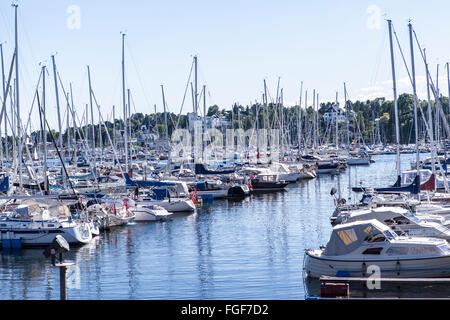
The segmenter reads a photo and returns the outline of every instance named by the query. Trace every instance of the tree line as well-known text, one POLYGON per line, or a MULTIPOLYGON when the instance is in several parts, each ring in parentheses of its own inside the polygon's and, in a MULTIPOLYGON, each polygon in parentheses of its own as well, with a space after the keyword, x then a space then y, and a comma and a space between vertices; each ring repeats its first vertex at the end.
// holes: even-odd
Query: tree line
MULTIPOLYGON (((250 105, 235 104, 230 108, 221 108, 217 105, 209 106, 207 116, 215 116, 222 117, 228 121, 229 125, 221 129, 239 128, 246 130, 254 128, 282 128, 292 142, 296 141, 298 134, 298 124, 299 110, 298 106, 283 107, 279 104, 271 103, 267 105, 256 104, 250 105)), ((373 142, 395 143, 395 118, 393 102, 382 97, 364 101, 347 101, 346 106, 339 106, 348 115, 350 131, 356 132, 359 137, 369 144, 373 142)), ((138 138, 147 133, 156 133, 161 139, 165 137, 165 116, 163 112, 147 114, 139 113, 132 114, 127 123, 131 128, 132 136, 138 138)), ((398 96, 398 106, 400 137, 400 144, 414 143, 415 139, 413 104, 413 95, 405 93, 398 96)), ((188 129, 188 115, 167 112, 167 121, 169 138, 175 129, 188 129)), ((301 109, 302 137, 311 134, 314 111, 312 105, 301 109)), ((423 117, 428 120, 428 101, 421 100, 418 106, 419 139, 427 138, 423 117)), ((324 115, 333 103, 328 101, 320 104, 318 116, 319 139, 331 133, 327 130, 327 124, 324 119, 324 115)), ((100 140, 99 131, 101 129, 101 138, 105 146, 109 144, 106 132, 106 127, 112 139, 114 124, 110 121, 106 121, 104 126, 94 125, 95 142, 98 146, 100 140)), ((92 140, 92 125, 78 127, 75 131, 73 127, 63 132, 63 142, 67 141, 67 134, 78 140, 88 132, 88 140, 92 140)), ((441 106, 448 120, 450 116, 448 97, 441 97, 441 106)), ((123 132, 123 119, 115 119, 116 137, 120 137, 123 132)), ((34 131, 31 135, 32 142, 37 142, 42 140, 40 131, 34 131)), ((58 140, 59 134, 56 130, 48 133, 47 141, 51 142, 51 135, 58 140)), ((339 132, 343 137, 346 133, 346 127, 345 123, 339 123, 339 132)), ((431 101, 432 114, 434 119, 436 107, 435 101, 431 101)), ((443 135, 444 130, 440 129, 443 135)), ((11 142, 12 137, 8 137, 11 142)))

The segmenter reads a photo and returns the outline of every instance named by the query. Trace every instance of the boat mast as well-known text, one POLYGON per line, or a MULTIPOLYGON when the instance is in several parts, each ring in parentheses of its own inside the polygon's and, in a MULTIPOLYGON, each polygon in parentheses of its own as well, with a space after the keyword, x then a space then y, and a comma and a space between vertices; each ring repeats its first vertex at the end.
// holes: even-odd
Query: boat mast
POLYGON ((17 157, 18 155, 19 179, 19 186, 21 190, 23 186, 22 177, 22 136, 20 130, 20 109, 19 96, 20 98, 19 89, 19 73, 18 66, 19 68, 18 45, 18 21, 17 17, 18 9, 18 4, 13 4, 15 12, 15 52, 16 56, 15 67, 15 101, 17 125, 17 136, 18 152, 17 157))
POLYGON ((128 119, 127 117, 128 124, 127 122, 128 130, 128 140, 130 141, 129 144, 128 148, 129 150, 129 162, 132 162, 132 143, 131 145, 132 140, 132 136, 131 115, 131 91, 128 87, 127 92, 127 105, 128 119))
MULTIPOLYGON (((271 136, 270 132, 269 132, 271 128, 270 124, 269 111, 268 103, 267 88, 266 81, 265 79, 263 80, 264 84, 264 101, 266 113, 266 122, 265 126, 267 138, 267 142, 268 150, 265 151, 270 151, 271 142, 270 137, 271 136)), ((266 153, 267 156, 267 152, 266 153)))
POLYGON ((127 122, 127 115, 125 91, 125 60, 124 45, 125 33, 122 33, 122 95, 123 99, 122 100, 123 104, 124 126, 124 137, 125 159, 125 172, 128 172, 128 151, 127 122))
POLYGON ((336 131, 335 133, 335 137, 336 149, 339 149, 338 131, 338 108, 339 110, 338 101, 338 92, 336 92, 336 112, 335 123, 336 121, 335 127, 336 131))
POLYGON ((448 62, 446 63, 447 71, 448 88, 449 98, 449 115, 450 113, 450 77, 449 64, 448 62))
POLYGON ((283 113, 284 115, 283 109, 284 109, 283 105, 284 101, 283 100, 283 88, 281 88, 280 93, 280 129, 281 139, 280 143, 281 149, 281 160, 284 160, 284 122, 283 117, 284 119, 283 113))
POLYGON ((347 102, 347 95, 346 88, 346 84, 344 81, 344 100, 346 116, 346 120, 347 136, 346 134, 347 140, 347 148, 350 149, 349 129, 349 114, 347 102))
POLYGON ((317 129, 316 136, 316 144, 317 146, 320 145, 320 135, 319 118, 319 109, 320 105, 319 100, 319 93, 317 93, 316 102, 316 131, 317 129))
POLYGON ((44 65, 42 68, 42 96, 43 128, 43 137, 44 159, 44 186, 45 194, 49 194, 49 189, 47 175, 48 168, 47 167, 47 136, 46 115, 46 97, 45 76, 46 67, 44 65))
POLYGON ((85 111, 85 115, 84 119, 85 125, 85 135, 84 133, 85 137, 86 145, 89 146, 88 139, 88 132, 89 134, 88 129, 88 104, 86 104, 85 111))
POLYGON ((305 134, 308 132, 309 128, 308 109, 307 101, 308 99, 308 90, 305 90, 305 112, 304 117, 305 129, 304 146, 306 147, 310 145, 310 135, 308 135, 308 140, 306 140, 307 135, 305 134))
POLYGON ((193 95, 194 101, 194 122, 192 140, 193 145, 193 149, 192 158, 194 164, 196 161, 195 156, 196 158, 195 150, 196 152, 196 140, 195 142, 196 135, 196 131, 198 115, 198 59, 196 55, 194 57, 194 97, 193 95))
POLYGON ((256 100, 255 102, 255 119, 256 117, 255 127, 257 147, 257 153, 256 158, 257 163, 259 163, 260 155, 260 149, 259 130, 259 104, 256 100))
MULTIPOLYGON (((9 73, 8 79, 4 93, 4 99, 2 103, 2 107, 1 112, 5 113, 5 117, 6 119, 6 108, 8 92, 10 92, 12 88, 12 86, 10 85, 14 63, 16 57, 16 53, 14 53, 13 56, 9 73)), ((11 108, 12 109, 13 107, 12 98, 13 94, 9 94, 11 103, 10 102, 11 108)), ((4 115, 0 113, 0 125, 3 116, 4 115)), ((15 144, 13 142, 13 149, 14 151, 14 146, 15 144)), ((14 155, 15 155, 13 152, 13 159, 15 159, 14 155)), ((13 134, 13 138, 14 140, 14 136, 13 134)), ((5 133, 7 132, 6 130, 5 133)), ((6 137, 7 139, 7 134, 6 137)))
MULTIPOLYGON (((70 157, 71 143, 70 124, 70 106, 69 101, 67 101, 66 108, 67 117, 66 122, 66 126, 67 144, 67 153, 70 157)), ((68 95, 71 93, 69 92, 66 94, 68 95)), ((70 85, 70 90, 71 88, 71 83, 70 85)))
MULTIPOLYGON (((162 95, 163 105, 164 114, 165 128, 165 139, 168 146, 168 123, 167 119, 166 104, 165 99, 164 88, 162 84, 161 86, 162 95)), ((170 168, 170 158, 169 158, 166 165, 166 171, 169 172, 170 168)))
POLYGON ((436 127, 435 133, 436 135, 435 140, 437 144, 438 148, 440 144, 440 125, 439 127, 440 121, 439 123, 440 115, 440 102, 441 101, 437 102, 440 98, 439 81, 438 77, 439 73, 439 64, 437 64, 436 84, 436 101, 435 120, 435 129, 436 127))
POLYGON ((95 135, 94 116, 93 112, 92 93, 92 88, 91 83, 90 70, 89 66, 87 66, 88 72, 89 94, 90 104, 91 115, 91 119, 92 137, 92 147, 94 151, 96 146, 95 143, 95 135))
POLYGON ((431 148, 432 166, 432 171, 434 175, 435 173, 435 165, 434 150, 433 124, 433 120, 431 106, 430 86, 429 81, 429 75, 428 64, 426 58, 426 52, 425 47, 423 50, 425 66, 426 67, 427 87, 428 111, 428 119, 429 129, 428 133, 430 141, 431 148))
POLYGON ((116 146, 116 136, 115 121, 116 117, 115 119, 115 106, 114 104, 112 108, 113 116, 113 144, 115 148, 116 146))
MULTIPOLYGON (((3 43, 0 43, 0 57, 1 61, 2 81, 2 92, 3 102, 5 102, 7 98, 6 95, 5 79, 4 66, 3 47, 3 43)), ((5 160, 8 161, 8 141, 6 117, 6 108, 5 110, 4 120, 5 122, 5 152, 6 156, 5 160)), ((0 153, 2 164, 3 164, 4 157, 3 156, 3 144, 0 144, 0 149, 1 155, 0 153)), ((0 129, 0 140, 2 135, 1 134, 1 126, 0 129)))
POLYGON ((316 149, 317 147, 317 138, 316 119, 315 121, 316 115, 316 101, 315 103, 316 96, 315 89, 313 89, 313 115, 312 119, 313 135, 313 148, 316 149))
MULTIPOLYGON (((102 131, 102 127, 100 121, 99 122, 98 128, 99 132, 98 134, 99 140, 99 147, 101 148, 102 152, 102 157, 103 155, 103 144, 102 131)), ((98 111, 99 118, 100 120, 100 107, 98 111)))
POLYGON ((297 143, 298 147, 298 157, 300 156, 301 144, 302 123, 301 107, 302 101, 302 95, 303 81, 301 81, 300 92, 299 104, 298 109, 298 114, 297 135, 297 139, 298 139, 297 143))
POLYGON ((413 96, 414 94, 413 100, 414 116, 415 132, 416 154, 416 165, 417 173, 419 176, 419 164, 420 158, 419 153, 418 128, 417 107, 417 103, 416 82, 415 73, 414 52, 414 48, 412 34, 412 24, 410 23, 408 24, 409 30, 410 41, 411 59, 412 76, 413 92, 413 96))
POLYGON ((206 85, 203 85, 203 110, 202 137, 202 163, 206 163, 205 160, 205 154, 204 156, 205 148, 205 139, 206 121, 206 85))
POLYGON ((394 105, 395 121, 397 153, 397 174, 400 178, 401 174, 400 153, 399 132, 398 106, 397 96, 396 81, 395 71, 394 56, 392 36, 392 21, 387 19, 389 30, 390 49, 391 61, 392 73, 393 85, 394 105))
MULTIPOLYGON (((73 130, 73 142, 75 149, 74 147, 73 154, 73 158, 75 158, 77 151, 77 146, 76 131, 76 123, 74 115, 75 111, 74 107, 73 98, 72 83, 70 83, 70 91, 71 101, 70 112, 72 116, 73 130)), ((69 134, 70 132, 70 127, 69 129, 69 134)))
POLYGON ((57 80, 56 69, 55 59, 54 55, 51 56, 52 60, 53 69, 55 88, 55 93, 57 109, 58 122, 59 134, 59 146, 61 150, 63 146, 62 133, 62 128, 60 110, 59 97, 57 80))
POLYGON ((158 125, 157 112, 157 108, 155 103, 154 106, 155 122, 156 133, 157 137, 156 142, 157 140, 157 148, 158 152, 160 150, 159 139, 159 132, 158 125))

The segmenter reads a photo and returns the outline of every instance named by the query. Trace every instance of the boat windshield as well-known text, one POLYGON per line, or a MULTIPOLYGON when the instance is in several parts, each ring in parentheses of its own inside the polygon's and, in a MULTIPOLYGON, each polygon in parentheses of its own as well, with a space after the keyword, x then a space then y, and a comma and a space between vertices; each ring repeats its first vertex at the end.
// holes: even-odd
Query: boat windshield
POLYGON ((447 227, 440 225, 436 225, 436 229, 443 233, 449 233, 450 231, 447 227))
POLYGON ((396 235, 390 230, 385 230, 383 233, 387 240, 392 240, 396 238, 396 235))
POLYGON ((421 222, 421 220, 415 216, 411 214, 407 213, 409 214, 405 214, 405 218, 406 217, 411 221, 417 224, 421 222))
POLYGON ((441 251, 442 253, 447 255, 450 254, 450 248, 448 244, 441 244, 443 245, 439 245, 438 247, 441 251))

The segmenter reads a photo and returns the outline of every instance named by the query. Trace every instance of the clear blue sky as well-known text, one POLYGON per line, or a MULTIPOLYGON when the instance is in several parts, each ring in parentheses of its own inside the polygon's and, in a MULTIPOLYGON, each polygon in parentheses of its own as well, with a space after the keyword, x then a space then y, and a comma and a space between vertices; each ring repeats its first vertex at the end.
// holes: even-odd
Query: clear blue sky
MULTIPOLYGON (((44 62, 49 68, 47 97, 50 122, 56 128, 56 108, 50 56, 55 53, 58 69, 68 91, 69 81, 73 83, 75 104, 80 115, 89 101, 86 65, 90 65, 93 88, 105 118, 115 104, 117 116, 121 114, 121 31, 126 31, 126 68, 127 86, 131 89, 134 103, 132 111, 152 113, 154 104, 162 112, 161 85, 164 85, 169 111, 179 113, 193 55, 197 54, 199 59, 199 88, 205 83, 208 88, 207 105, 217 104, 228 109, 235 101, 245 105, 260 99, 263 91, 263 79, 267 80, 271 96, 275 97, 277 80, 280 76, 286 105, 298 103, 301 80, 308 91, 308 104, 312 104, 312 90, 316 89, 322 102, 334 99, 337 90, 341 101, 343 97, 343 81, 347 83, 349 98, 353 100, 383 96, 392 99, 389 47, 386 18, 392 19, 408 63, 410 59, 407 23, 410 18, 422 44, 426 48, 432 74, 436 74, 436 64, 440 64, 440 81, 442 93, 447 96, 445 64, 449 59, 450 2, 446 1, 344 1, 252 1, 218 1, 194 0, 190 1, 46 0, 21 0, 19 4, 19 14, 21 109, 24 123, 27 118, 40 69, 39 63, 44 62), (67 24, 72 15, 66 11, 72 4, 80 8, 80 29, 70 29, 67 24)), ((14 11, 9 0, 2 0, 0 4, 0 41, 5 42, 5 64, 9 67, 14 45, 14 11)), ((397 49, 396 58, 400 92, 411 92, 404 66, 397 49)), ((416 58, 419 97, 425 98, 424 68, 416 49, 416 58)), ((182 113, 192 110, 190 91, 182 113)))

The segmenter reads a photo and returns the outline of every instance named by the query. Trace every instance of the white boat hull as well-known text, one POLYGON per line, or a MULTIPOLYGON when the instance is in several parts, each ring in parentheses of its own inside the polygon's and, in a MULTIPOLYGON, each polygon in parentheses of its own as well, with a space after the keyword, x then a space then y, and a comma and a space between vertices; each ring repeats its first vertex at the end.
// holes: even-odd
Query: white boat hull
POLYGON ((92 233, 91 233, 88 225, 83 226, 79 225, 79 226, 63 228, 53 229, 21 229, 1 230, 0 235, 0 240, 20 240, 22 247, 37 247, 48 246, 53 242, 57 235, 61 235, 69 244, 76 245, 89 243, 92 239, 92 233))
POLYGON ((301 171, 299 174, 299 179, 312 179, 317 177, 316 173, 313 171, 301 171))
POLYGON ((152 209, 146 208, 143 206, 137 206, 129 210, 135 214, 134 222, 135 221, 139 222, 152 221, 166 220, 169 218, 172 213, 170 213, 166 210, 161 207, 160 209, 152 209))
POLYGON ((157 205, 161 207, 170 212, 191 212, 195 210, 195 206, 192 200, 188 199, 183 199, 177 198, 179 199, 163 200, 144 200, 140 202, 136 202, 140 205, 157 205))
POLYGON ((347 161, 347 165, 369 165, 370 163, 370 158, 348 158, 347 161))
POLYGON ((366 273, 367 269, 371 264, 380 267, 380 278, 413 278, 450 277, 450 256, 441 256, 422 258, 419 257, 398 259, 394 256, 392 260, 375 259, 368 258, 364 261, 358 260, 358 261, 330 259, 316 257, 305 253, 305 271, 307 276, 313 278, 318 278, 325 276, 335 277, 339 273, 348 277, 365 277, 371 275, 366 273))
POLYGON ((299 173, 278 173, 279 179, 279 180, 283 180, 287 182, 292 183, 297 181, 299 177, 299 173))
POLYGON ((223 198, 227 197, 228 193, 228 189, 221 189, 217 190, 213 190, 197 191, 197 195, 200 196, 204 195, 206 196, 213 195, 211 196, 215 199, 223 198))
POLYGON ((340 172, 339 169, 340 168, 328 168, 324 169, 318 169, 316 170, 317 174, 338 174, 340 172))

